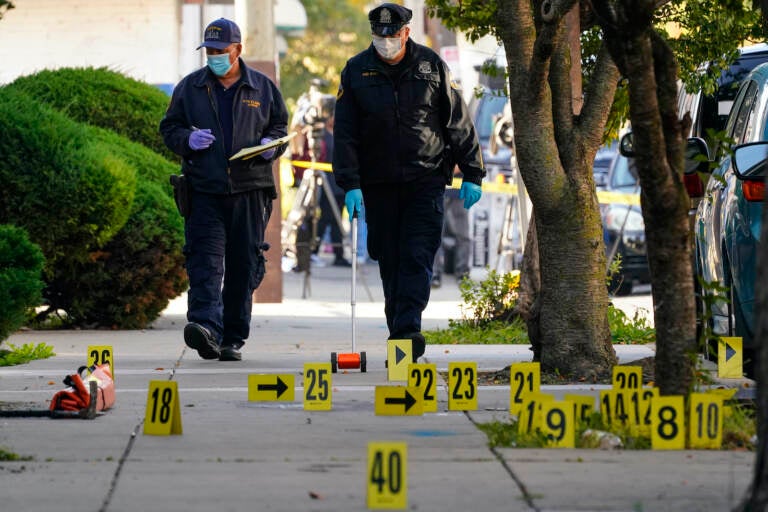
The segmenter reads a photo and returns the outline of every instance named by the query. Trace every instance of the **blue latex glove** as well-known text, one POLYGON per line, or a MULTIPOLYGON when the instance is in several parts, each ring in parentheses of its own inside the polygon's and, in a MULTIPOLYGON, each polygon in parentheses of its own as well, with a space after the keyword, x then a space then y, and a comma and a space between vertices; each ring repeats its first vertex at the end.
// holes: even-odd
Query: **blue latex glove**
POLYGON ((212 134, 210 129, 197 129, 192 131, 189 137, 188 143, 190 148, 194 150, 200 150, 208 148, 216 139, 214 135, 212 134))
POLYGON ((348 211, 350 220, 352 219, 355 211, 359 214, 362 209, 362 204, 363 198, 362 193, 360 189, 353 189, 346 192, 345 197, 345 205, 348 211))
MULTIPOLYGON (((274 155, 276 150, 276 148, 272 148, 274 149, 267 150, 260 154, 261 157, 267 160, 271 159, 274 155)), ((267 137, 263 137, 260 141, 260 145, 264 145, 272 141, 274 139, 267 137)))
POLYGON ((469 209, 473 205, 481 198, 482 193, 481 186, 470 182, 463 182, 459 194, 459 198, 465 200, 463 205, 465 209, 469 209))

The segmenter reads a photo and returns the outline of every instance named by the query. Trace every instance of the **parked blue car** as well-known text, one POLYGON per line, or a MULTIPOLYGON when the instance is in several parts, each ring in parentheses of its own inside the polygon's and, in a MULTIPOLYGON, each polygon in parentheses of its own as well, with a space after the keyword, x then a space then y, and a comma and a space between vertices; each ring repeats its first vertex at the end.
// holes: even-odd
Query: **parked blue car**
MULTIPOLYGON (((764 181, 768 155, 768 62, 755 68, 742 82, 727 121, 725 131, 734 142, 731 151, 714 151, 715 156, 720 154, 717 166, 708 180, 703 198, 697 208, 694 225, 696 273, 706 283, 714 283, 728 290, 724 297, 719 297, 706 285, 701 293, 712 295, 709 323, 715 334, 722 336, 739 336, 743 338, 745 374, 754 377, 754 311, 756 266, 765 188, 764 181)), ((706 317, 704 309, 709 301, 697 296, 700 320, 706 317)), ((703 155, 712 154, 702 139, 697 139, 703 155)))

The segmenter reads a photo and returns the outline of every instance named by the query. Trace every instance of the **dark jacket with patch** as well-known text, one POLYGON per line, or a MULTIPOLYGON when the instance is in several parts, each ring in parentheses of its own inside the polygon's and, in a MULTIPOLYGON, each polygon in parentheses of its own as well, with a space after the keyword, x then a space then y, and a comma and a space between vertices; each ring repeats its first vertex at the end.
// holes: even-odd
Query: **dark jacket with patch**
MULTIPOLYGON (((159 127, 166 146, 182 157, 182 171, 187 177, 192 188, 196 191, 215 194, 228 194, 257 189, 269 189, 274 199, 276 192, 271 163, 282 154, 287 145, 280 146, 270 160, 257 156, 246 160, 240 159, 229 161, 226 153, 214 90, 217 79, 206 66, 188 75, 178 83, 174 90, 169 107, 159 127), (196 151, 189 148, 188 140, 193 127, 210 128, 216 139, 208 149, 196 151)), ((241 80, 232 86, 237 87, 233 110, 233 135, 232 148, 233 154, 241 149, 258 145, 263 137, 274 139, 286 136, 288 117, 287 110, 279 90, 266 76, 248 67, 240 60, 241 80)))
POLYGON ((480 184, 484 174, 481 152, 475 130, 459 90, 452 85, 447 66, 434 51, 408 39, 404 66, 398 80, 392 81, 386 73, 387 64, 379 59, 373 46, 350 59, 342 72, 335 113, 333 167, 337 183, 346 191, 370 184, 408 182, 428 175, 443 174, 449 182, 455 162, 459 165, 466 181, 480 184))

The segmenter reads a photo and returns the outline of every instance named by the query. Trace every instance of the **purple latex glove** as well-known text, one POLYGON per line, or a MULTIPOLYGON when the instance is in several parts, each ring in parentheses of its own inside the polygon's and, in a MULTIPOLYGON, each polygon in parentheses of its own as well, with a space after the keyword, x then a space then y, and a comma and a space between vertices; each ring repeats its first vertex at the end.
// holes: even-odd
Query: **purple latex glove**
POLYGON ((190 148, 194 150, 200 150, 208 148, 216 139, 214 135, 212 134, 210 129, 197 129, 192 131, 189 137, 188 143, 190 148))
MULTIPOLYGON (((267 160, 271 159, 274 155, 276 150, 276 148, 274 148, 263 152, 260 156, 265 159, 267 160)), ((260 141, 260 145, 264 145, 269 143, 273 141, 273 139, 269 137, 263 137, 260 141)))

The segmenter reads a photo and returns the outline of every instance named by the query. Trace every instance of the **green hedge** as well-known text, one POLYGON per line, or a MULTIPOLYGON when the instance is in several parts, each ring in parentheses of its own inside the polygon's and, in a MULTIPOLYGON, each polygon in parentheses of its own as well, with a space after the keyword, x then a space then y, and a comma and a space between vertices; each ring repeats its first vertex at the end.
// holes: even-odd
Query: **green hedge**
POLYGON ((41 279, 41 274, 44 263, 42 251, 37 245, 31 242, 25 230, 11 225, 0 225, 0 343, 24 324, 28 310, 41 304, 41 291, 44 285, 41 279))
POLYGON ((0 87, 0 184, 0 222, 25 227, 32 241, 40 246, 46 259, 46 277, 62 262, 86 259, 89 251, 108 242, 124 225, 131 210, 136 183, 136 169, 114 153, 109 144, 93 137, 91 128, 79 123, 17 91, 0 87))
POLYGON ((135 168, 139 180, 145 180, 159 185, 169 198, 173 198, 173 191, 169 181, 169 176, 180 172, 179 165, 175 164, 143 145, 135 142, 108 130, 92 127, 87 127, 91 138, 109 146, 110 152, 135 168))
POLYGON ((183 264, 183 221, 176 210, 167 176, 178 171, 178 166, 151 149, 162 143, 156 128, 169 100, 160 90, 103 69, 65 70, 39 72, 0 89, 0 133, 9 133, 9 137, 0 139, 0 154, 9 155, 0 162, 0 179, 8 185, 0 190, 0 222, 10 221, 28 228, 31 239, 40 244, 47 259, 44 296, 48 309, 42 316, 57 310, 65 310, 64 325, 88 327, 145 328, 187 285, 183 264), (103 127, 125 132, 127 137, 103 127), (70 115, 89 124, 64 117, 70 115), (49 102, 45 106, 32 97, 49 102))
POLYGON ((173 202, 158 185, 147 181, 140 181, 129 221, 117 235, 99 251, 94 252, 90 261, 76 265, 57 279, 51 292, 56 294, 58 304, 69 313, 67 323, 87 327, 103 327, 128 329, 145 327, 159 315, 172 299, 187 289, 186 275, 183 266, 183 221, 173 202))
POLYGON ((109 129, 149 148, 173 161, 178 161, 178 157, 165 147, 157 128, 168 106, 170 98, 157 88, 108 69, 87 67, 89 68, 62 68, 55 70, 44 70, 34 74, 18 78, 6 87, 26 92, 37 100, 47 104, 78 121, 109 129))

